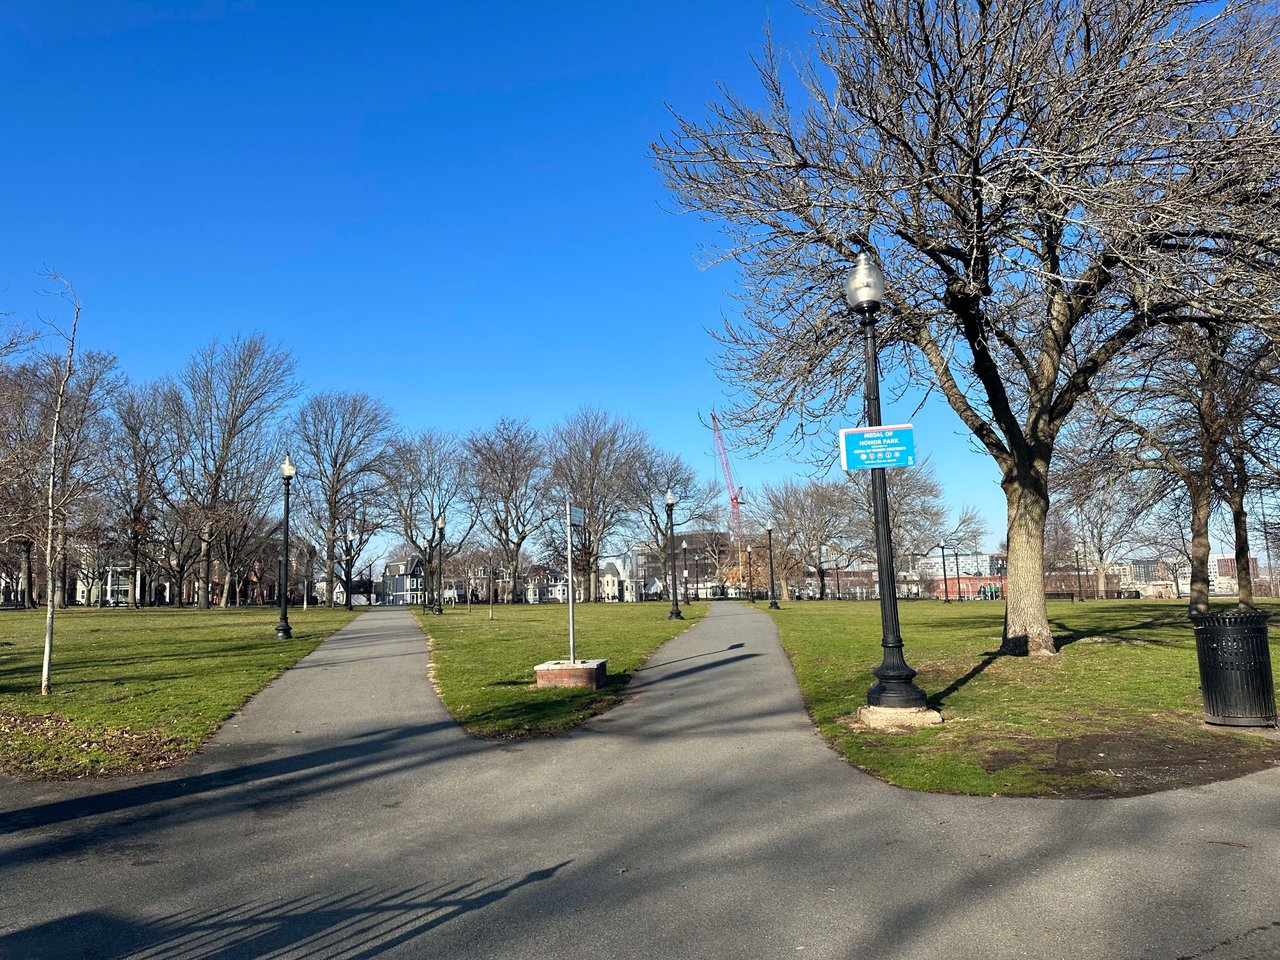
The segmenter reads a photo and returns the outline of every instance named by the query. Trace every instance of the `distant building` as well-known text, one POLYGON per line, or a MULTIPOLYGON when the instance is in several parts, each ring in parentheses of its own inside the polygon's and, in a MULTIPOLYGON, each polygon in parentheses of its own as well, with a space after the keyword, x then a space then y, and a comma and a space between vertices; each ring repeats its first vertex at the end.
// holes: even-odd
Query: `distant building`
MULTIPOLYGON (((424 601, 425 582, 423 576, 423 566, 420 558, 389 562, 384 568, 381 591, 385 603, 392 605, 421 605, 424 601)), ((335 590, 335 603, 337 599, 335 590)))
MULTIPOLYGON (((1225 595, 1231 595, 1238 592, 1237 563, 1234 555, 1219 554, 1210 556, 1209 566, 1210 576, 1210 594, 1225 595)), ((1260 575, 1257 557, 1250 557, 1250 572, 1252 579, 1257 580, 1260 575)))

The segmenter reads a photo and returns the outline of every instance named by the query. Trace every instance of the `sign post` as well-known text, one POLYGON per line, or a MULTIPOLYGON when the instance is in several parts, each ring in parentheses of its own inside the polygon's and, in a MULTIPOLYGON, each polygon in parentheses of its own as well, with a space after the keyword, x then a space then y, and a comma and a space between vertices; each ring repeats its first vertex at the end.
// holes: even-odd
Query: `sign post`
POLYGON ((567 499, 566 504, 566 547, 568 591, 569 647, 569 660, 571 664, 576 662, 576 645, 575 638, 573 552, 572 538, 574 526, 582 524, 585 520, 584 512, 581 508, 575 507, 567 499))

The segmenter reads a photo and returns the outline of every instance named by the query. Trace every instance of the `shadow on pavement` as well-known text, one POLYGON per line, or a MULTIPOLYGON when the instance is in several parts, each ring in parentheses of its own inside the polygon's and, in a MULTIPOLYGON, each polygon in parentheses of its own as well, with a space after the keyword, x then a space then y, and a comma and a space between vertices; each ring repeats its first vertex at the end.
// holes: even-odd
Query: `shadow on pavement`
POLYGON ((481 745, 461 735, 435 739, 431 735, 458 731, 452 720, 370 733, 348 738, 337 745, 196 774, 166 779, 0 813, 0 836, 51 827, 63 827, 54 837, 36 833, 27 844, 0 852, 0 865, 6 866, 44 856, 67 853, 102 840, 104 824, 96 818, 121 814, 104 825, 114 836, 127 835, 133 828, 152 830, 161 822, 172 823, 198 818, 203 820, 268 803, 278 803, 284 794, 293 803, 360 781, 390 776, 407 769, 420 768, 478 750, 481 745), (87 821, 71 831, 65 829, 77 821, 87 821))
POLYGON ((567 860, 548 868, 530 872, 520 878, 430 886, 426 884, 398 890, 363 890, 331 896, 308 896, 285 900, 258 900, 207 912, 189 911, 144 921, 100 911, 79 913, 0 936, 0 956, 36 960, 73 955, 112 960, 205 960, 275 956, 340 958, 347 960, 374 956, 412 940, 455 918, 492 905, 524 887, 550 879, 572 861, 567 860))

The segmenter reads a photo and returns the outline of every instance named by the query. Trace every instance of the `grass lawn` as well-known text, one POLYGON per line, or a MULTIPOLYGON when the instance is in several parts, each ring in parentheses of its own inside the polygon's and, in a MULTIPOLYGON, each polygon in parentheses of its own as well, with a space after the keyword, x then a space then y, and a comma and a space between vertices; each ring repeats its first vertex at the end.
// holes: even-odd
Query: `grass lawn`
POLYGON ((278 641, 274 634, 278 608, 249 608, 203 611, 171 608, 125 609, 72 608, 56 614, 52 675, 53 694, 39 696, 45 611, 0 610, 0 771, 25 778, 68 778, 156 769, 185 758, 253 695, 354 616, 345 610, 291 608, 292 640, 278 641))
POLYGON ((497 606, 491 622, 487 606, 447 608, 441 617, 414 610, 424 631, 431 635, 434 679, 441 698, 454 717, 474 734, 492 737, 517 737, 560 732, 617 703, 632 674, 661 644, 692 626, 706 613, 707 602, 682 605, 683 621, 668 621, 669 603, 575 604, 576 653, 579 659, 608 658, 609 685, 600 689, 535 687, 534 665, 568 657, 567 605, 555 604, 497 606))
MULTIPOLYGON (((772 613, 817 727, 852 763, 890 782, 918 790, 986 795, 1031 795, 1120 796, 1234 776, 1280 762, 1280 744, 1257 736, 1204 727, 1193 635, 1181 601, 1049 602, 1049 617, 1061 650, 1054 658, 997 657, 1004 605, 999 602, 942 603, 931 601, 901 603, 900 612, 907 661, 919 674, 916 680, 948 722, 913 733, 876 732, 850 722, 874 681, 871 671, 881 662, 879 605, 875 602, 793 602, 772 613)), ((1277 619, 1271 634, 1273 669, 1277 662, 1277 619)))

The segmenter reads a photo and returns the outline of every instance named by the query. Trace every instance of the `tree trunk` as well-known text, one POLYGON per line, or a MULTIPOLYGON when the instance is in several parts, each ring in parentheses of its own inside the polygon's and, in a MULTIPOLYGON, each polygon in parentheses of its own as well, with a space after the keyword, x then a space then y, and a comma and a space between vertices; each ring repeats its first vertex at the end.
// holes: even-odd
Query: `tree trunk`
POLYGON ((330 528, 325 531, 325 570, 327 589, 326 605, 332 609, 336 607, 335 592, 336 564, 335 560, 336 550, 336 533, 330 528))
POLYGON ((212 534, 211 524, 206 523, 201 527, 200 542, 200 552, 198 565, 199 579, 197 586, 197 607, 201 610, 208 610, 210 606, 209 592, 212 576, 211 538, 212 534))
POLYGON ((35 587, 34 566, 33 558, 34 540, 28 539, 25 544, 23 575, 25 587, 24 598, 24 606, 29 609, 36 609, 38 605, 35 587))
POLYGON ((1210 552, 1209 525, 1211 509, 1211 489, 1208 483, 1189 481, 1187 485, 1191 504, 1191 534, 1189 604, 1189 613, 1207 613, 1209 609, 1209 558, 1210 552))
POLYGON ((1255 610, 1247 518, 1247 513, 1242 494, 1232 496, 1230 502, 1234 531, 1237 586, 1237 602, 1240 610, 1255 610))
POLYGON ((1049 503, 1046 482, 1027 482, 1018 477, 1003 482, 1007 499, 1008 539, 1006 613, 1000 654, 1009 655, 1052 655, 1056 652, 1045 605, 1044 570, 1044 544, 1045 526, 1049 503))
POLYGON ((54 566, 61 571, 60 575, 55 577, 56 583, 54 594, 54 602, 58 609, 65 609, 67 602, 67 573, 66 534, 64 522, 60 522, 58 528, 56 554, 59 559, 54 566))

